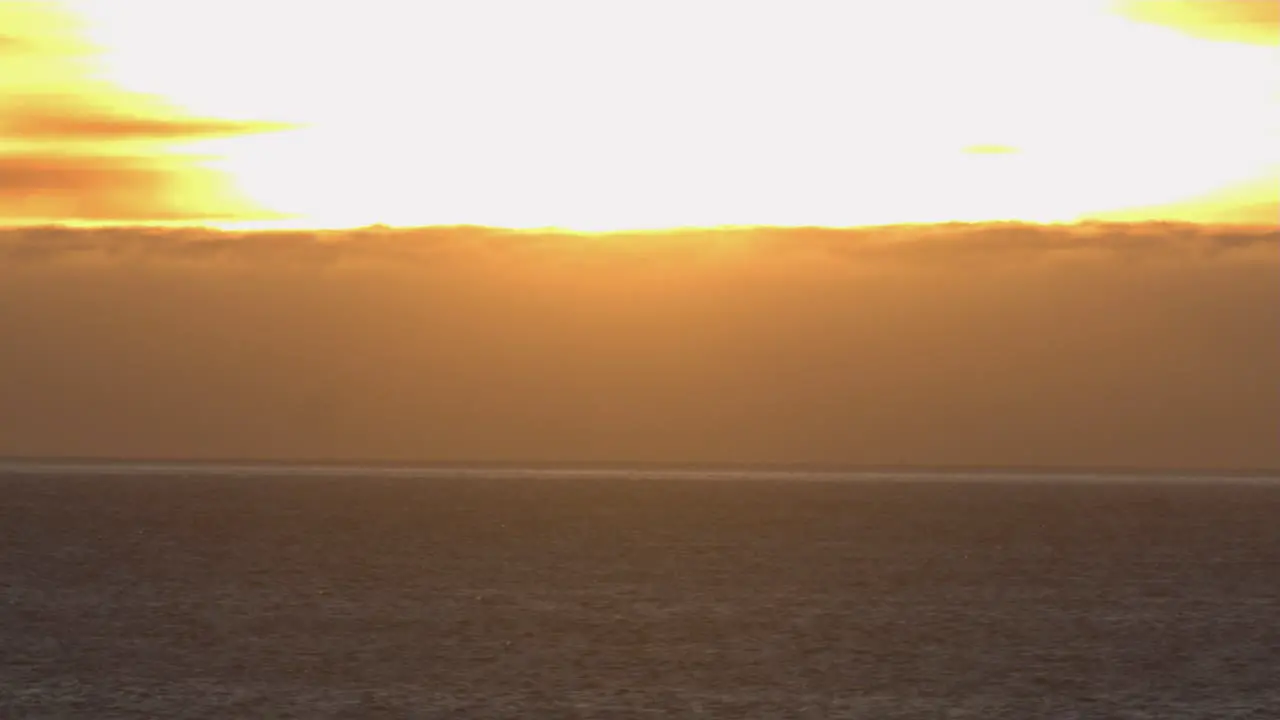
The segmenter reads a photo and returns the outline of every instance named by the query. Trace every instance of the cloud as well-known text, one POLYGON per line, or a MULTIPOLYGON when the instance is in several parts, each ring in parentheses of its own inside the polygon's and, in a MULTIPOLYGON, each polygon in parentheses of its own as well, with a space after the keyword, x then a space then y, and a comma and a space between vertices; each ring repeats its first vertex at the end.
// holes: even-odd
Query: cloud
POLYGON ((99 79, 91 70, 95 50, 78 39, 75 25, 49 4, 19 3, 0 6, 0 24, 8 31, 0 37, 0 185, 0 220, 36 221, 143 220, 258 218, 266 215, 246 199, 235 195, 230 179, 202 167, 180 147, 191 141, 285 129, 280 123, 193 117, 152 97, 122 90, 99 79))
MULTIPOLYGON (((8 114, 0 120, 0 131, 28 142, 56 140, 97 143, 124 140, 191 140, 283 130, 289 127, 285 124, 162 115, 157 109, 129 111, 118 107, 102 106, 103 99, 82 97, 60 98, 56 102, 47 96, 38 95, 13 100, 20 110, 8 114)), ((134 105, 142 104, 135 100, 134 105)))
POLYGON ((1275 44, 1280 41, 1280 5, 1269 0, 1121 0, 1118 4, 1121 11, 1128 16, 1141 21, 1173 28, 1191 35, 1208 39, 1265 44, 1275 44))
POLYGON ((398 267, 440 263, 441 258, 478 267, 507 257, 538 265, 585 258, 632 268, 643 266, 669 270, 672 263, 722 262, 727 258, 800 262, 841 260, 840 271, 956 269, 973 265, 987 270, 1088 256, 1105 260, 1140 259, 1149 262, 1199 261, 1239 254, 1253 259, 1270 257, 1280 237, 1274 227, 1166 222, 1136 223, 1088 223, 1049 225, 1011 222, 907 225, 848 228, 804 227, 795 228, 751 227, 590 233, 466 226, 399 227, 379 226, 340 230, 237 231, 197 227, 115 227, 81 228, 53 225, 0 229, 0 258, 10 259, 36 247, 50 260, 91 247, 105 256, 151 262, 182 262, 195 248, 214 249, 227 261, 251 266, 279 262, 309 265, 313 259, 340 256, 364 263, 388 262, 398 267))
POLYGON ((0 34, 0 56, 10 55, 25 54, 30 50, 32 46, 29 40, 25 38, 13 35, 5 34, 0 34))
POLYGON ((192 219, 208 220, 216 218, 239 219, 245 215, 245 207, 226 178, 217 173, 186 166, 182 157, 159 158, 150 156, 105 156, 31 152, 0 154, 0 219, 53 218, 89 221, 144 221, 192 219))
POLYGON ((595 235, 453 227, 306 232, 222 232, 201 228, 13 228, 0 232, 0 454, 423 460, 804 461, 861 463, 1280 467, 1280 301, 1280 233, 1268 227, 1096 223, 1076 226, 948 225, 854 229, 758 228, 595 235))
POLYGON ((1013 146, 994 144, 980 144, 964 147, 963 151, 970 154, 990 154, 994 155, 1013 154, 1020 152, 1019 149, 1013 146))

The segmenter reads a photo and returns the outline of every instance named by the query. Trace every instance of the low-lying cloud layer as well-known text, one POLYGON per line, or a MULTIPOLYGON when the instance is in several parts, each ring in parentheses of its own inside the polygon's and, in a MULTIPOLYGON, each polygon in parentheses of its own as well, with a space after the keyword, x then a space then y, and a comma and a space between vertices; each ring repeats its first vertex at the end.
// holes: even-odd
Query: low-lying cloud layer
POLYGON ((12 229, 0 232, 0 455, 559 461, 731 461, 1021 465, 1280 467, 1280 236, 1274 229, 1170 224, 915 226, 853 230, 748 228, 655 234, 575 235, 466 227, 315 232, 237 233, 190 228, 12 229))

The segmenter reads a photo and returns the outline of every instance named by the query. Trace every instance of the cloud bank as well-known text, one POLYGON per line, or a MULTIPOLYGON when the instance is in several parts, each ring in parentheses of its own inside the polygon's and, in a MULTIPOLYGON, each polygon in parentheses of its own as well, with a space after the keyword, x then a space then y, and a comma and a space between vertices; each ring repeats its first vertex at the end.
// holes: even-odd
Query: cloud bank
POLYGON ((13 228, 0 234, 0 455, 453 461, 715 461, 1097 466, 1280 467, 1280 235, 1275 229, 1181 224, 954 225, 845 229, 759 228, 595 235, 453 227, 309 232, 236 233, 194 228, 13 228))

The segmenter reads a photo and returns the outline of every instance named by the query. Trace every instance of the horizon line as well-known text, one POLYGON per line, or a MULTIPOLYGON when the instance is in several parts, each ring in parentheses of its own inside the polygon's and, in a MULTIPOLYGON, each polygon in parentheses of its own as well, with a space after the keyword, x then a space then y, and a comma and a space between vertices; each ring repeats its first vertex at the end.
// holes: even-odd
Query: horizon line
POLYGON ((236 224, 202 220, 109 221, 45 220, 0 222, 0 232, 15 230, 100 230, 199 229, 233 234, 244 233, 264 234, 305 232, 336 233, 356 231, 395 232, 435 229, 482 229, 516 234, 551 233, 570 235, 652 235, 681 233, 768 230, 832 230, 841 231, 965 226, 970 227, 1004 226, 1045 227, 1075 226, 1080 227, 1182 226, 1245 229, 1266 229, 1280 232, 1280 223, 1244 221, 1203 221, 1179 219, 1131 219, 1079 218, 1071 220, 1046 221, 1022 219, 958 220, 858 224, 849 225, 742 223, 601 229, 582 229, 565 226, 513 226, 467 222, 411 224, 368 223, 345 225, 302 225, 249 227, 251 223, 236 224))
POLYGON ((1206 466, 1153 466, 975 464, 839 463, 808 461, 785 462, 620 460, 616 461, 536 460, 470 460, 359 458, 248 458, 61 456, 0 456, 0 473, 10 466, 82 467, 86 468, 131 466, 154 467, 297 469, 335 470, 350 469, 425 471, 448 470, 482 470, 535 471, 666 472, 677 471, 838 474, 860 474, 999 475, 1032 474, 1051 476, 1086 476, 1142 477, 1165 475, 1207 477, 1280 478, 1280 467, 1206 466))

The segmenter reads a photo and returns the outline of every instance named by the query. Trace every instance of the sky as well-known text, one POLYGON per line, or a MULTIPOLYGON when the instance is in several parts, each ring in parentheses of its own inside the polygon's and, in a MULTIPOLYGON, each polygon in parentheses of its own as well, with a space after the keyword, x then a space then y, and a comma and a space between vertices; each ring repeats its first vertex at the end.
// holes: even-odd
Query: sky
POLYGON ((557 462, 727 462, 1096 467, 1280 468, 1280 54, 1280 4, 1253 0, 670 1, 591 3, 566 0, 322 3, 183 0, 0 0, 0 457, 557 462))
POLYGON ((0 0, 0 117, 2 121, 0 216, 11 221, 269 221, 293 227, 464 224, 603 230, 731 225, 838 226, 945 221, 1122 219, 1268 219, 1280 204, 1280 93, 1276 85, 1280 10, 1268 0, 916 0, 896 3, 816 0, 589 2, 582 0, 310 3, 245 0, 0 0))

